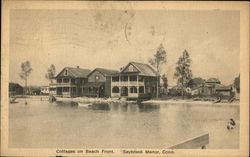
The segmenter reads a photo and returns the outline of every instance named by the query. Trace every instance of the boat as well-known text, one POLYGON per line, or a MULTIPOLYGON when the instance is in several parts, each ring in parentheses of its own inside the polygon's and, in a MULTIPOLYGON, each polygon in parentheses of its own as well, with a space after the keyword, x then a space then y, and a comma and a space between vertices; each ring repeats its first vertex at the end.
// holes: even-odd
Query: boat
POLYGON ((78 107, 90 107, 91 105, 87 103, 84 103, 78 102, 78 107))

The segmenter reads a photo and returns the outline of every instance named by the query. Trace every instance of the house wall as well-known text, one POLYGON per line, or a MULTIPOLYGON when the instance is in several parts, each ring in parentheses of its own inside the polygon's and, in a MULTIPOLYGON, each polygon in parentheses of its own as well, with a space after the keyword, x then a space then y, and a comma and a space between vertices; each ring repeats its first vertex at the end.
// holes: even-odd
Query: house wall
POLYGON ((88 82, 105 82, 106 81, 106 77, 101 73, 98 71, 94 71, 93 73, 88 76, 88 82), (96 80, 96 76, 100 77, 98 78, 100 79, 96 80))
POLYGON ((105 97, 111 97, 111 76, 107 76, 106 78, 105 87, 105 97))

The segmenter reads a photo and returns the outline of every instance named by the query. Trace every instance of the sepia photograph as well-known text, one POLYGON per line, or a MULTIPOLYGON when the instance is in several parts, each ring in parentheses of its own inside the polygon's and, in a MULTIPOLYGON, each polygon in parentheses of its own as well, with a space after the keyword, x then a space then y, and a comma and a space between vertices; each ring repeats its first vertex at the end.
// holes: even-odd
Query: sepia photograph
POLYGON ((234 151, 231 155, 240 155, 247 156, 249 152, 248 145, 249 83, 249 45, 242 44, 249 44, 249 22, 244 26, 243 19, 249 18, 248 2, 227 2, 231 4, 229 8, 225 7, 227 3, 212 4, 185 2, 181 6, 165 2, 155 2, 155 7, 148 2, 55 2, 49 3, 28 2, 4 3, 5 14, 2 22, 6 22, 2 31, 7 30, 2 36, 4 40, 1 47, 5 50, 1 55, 2 64, 0 69, 7 72, 1 75, 1 145, 4 155, 39 155, 39 151, 47 150, 48 155, 61 156, 81 155, 88 156, 129 156, 145 155, 161 156, 172 155, 187 156, 189 151, 204 153, 208 151, 228 150, 224 154, 234 151), (189 4, 189 10, 185 4, 189 4))

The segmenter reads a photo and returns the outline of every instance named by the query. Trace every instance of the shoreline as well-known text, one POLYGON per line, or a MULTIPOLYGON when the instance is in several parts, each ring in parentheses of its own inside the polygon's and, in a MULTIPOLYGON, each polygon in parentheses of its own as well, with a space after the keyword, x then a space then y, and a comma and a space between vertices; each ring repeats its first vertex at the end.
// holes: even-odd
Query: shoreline
MULTIPOLYGON (((217 103, 212 102, 214 101, 207 101, 187 99, 177 99, 175 98, 171 99, 172 98, 165 100, 155 100, 153 99, 145 101, 142 101, 141 104, 150 104, 148 103, 155 104, 182 104, 201 105, 205 105, 224 106, 239 106, 241 101, 237 100, 231 103, 224 101, 217 103)), ((86 103, 128 103, 133 104, 137 103, 137 101, 122 99, 124 98, 118 99, 120 98, 100 98, 84 97, 66 98, 60 97, 56 97, 56 101, 59 102, 67 102, 86 103)), ((17 99, 37 99, 45 101, 49 100, 49 96, 47 95, 37 95, 35 96, 27 96, 26 98, 22 97, 17 97, 17 99)))
POLYGON ((206 105, 223 106, 240 106, 240 101, 236 101, 231 103, 227 102, 213 103, 215 102, 209 101, 196 101, 188 99, 184 100, 186 99, 182 100, 169 99, 167 100, 153 100, 143 101, 142 104, 152 103, 154 104, 158 103, 157 104, 184 104, 201 105, 206 105))

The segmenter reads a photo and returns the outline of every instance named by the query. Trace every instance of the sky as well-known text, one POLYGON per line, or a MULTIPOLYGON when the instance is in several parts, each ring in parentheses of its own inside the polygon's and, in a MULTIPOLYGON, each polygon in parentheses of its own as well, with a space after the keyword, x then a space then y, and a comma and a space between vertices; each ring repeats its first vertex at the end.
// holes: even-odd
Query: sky
POLYGON ((28 85, 46 85, 50 82, 44 77, 50 64, 54 64, 58 74, 65 66, 86 68, 92 70, 99 67, 117 70, 124 66, 131 61, 146 63, 155 53, 160 44, 162 43, 167 53, 167 63, 161 67, 161 74, 166 73, 170 85, 176 85, 176 80, 172 77, 175 71, 176 63, 184 50, 189 52, 191 60, 191 69, 194 77, 202 77, 204 80, 212 77, 218 78, 225 85, 232 83, 235 77, 239 75, 240 51, 240 25, 239 27, 240 17, 239 12, 235 11, 197 11, 143 10, 12 10, 10 16, 10 81, 19 83, 24 86, 24 81, 20 79, 19 74, 21 70, 21 63, 27 60, 31 62, 33 70, 28 79, 28 85))

